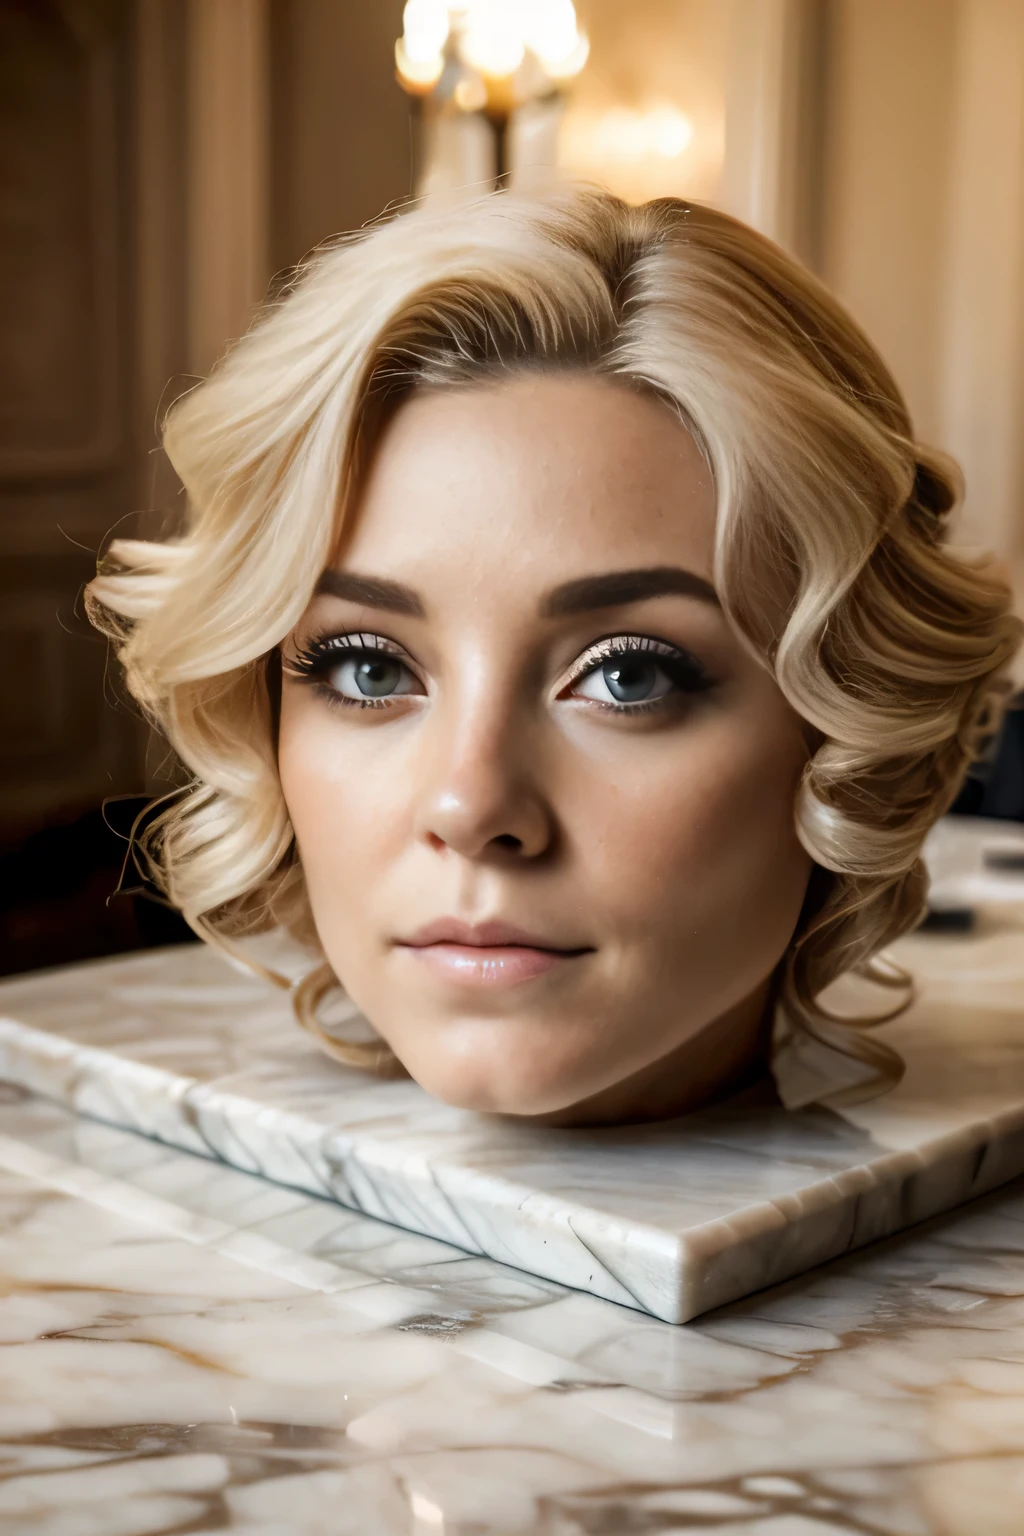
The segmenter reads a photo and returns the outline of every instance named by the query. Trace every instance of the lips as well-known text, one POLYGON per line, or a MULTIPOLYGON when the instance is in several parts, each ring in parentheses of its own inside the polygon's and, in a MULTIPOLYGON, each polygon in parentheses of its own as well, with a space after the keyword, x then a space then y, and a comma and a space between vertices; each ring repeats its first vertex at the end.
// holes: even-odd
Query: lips
POLYGON ((400 942, 416 948, 440 944, 450 944, 467 947, 491 948, 522 947, 569 954, 581 951, 570 946, 558 945, 506 922, 492 921, 473 924, 450 918, 441 918, 422 926, 408 939, 400 942))
POLYGON ((495 921, 472 924, 449 918, 441 918, 422 926, 407 939, 398 941, 396 948, 403 950, 416 962, 422 964, 441 979, 461 985, 492 987, 513 985, 545 975, 593 951, 588 947, 559 946, 508 923, 495 921))

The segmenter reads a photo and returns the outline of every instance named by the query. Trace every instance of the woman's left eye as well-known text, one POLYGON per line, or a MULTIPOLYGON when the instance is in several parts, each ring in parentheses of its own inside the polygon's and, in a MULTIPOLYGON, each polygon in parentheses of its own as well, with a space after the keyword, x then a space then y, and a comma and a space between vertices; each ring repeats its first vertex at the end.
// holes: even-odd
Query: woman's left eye
POLYGON ((621 649, 607 650, 587 667, 585 657, 570 691, 570 696, 587 699, 623 710, 659 703, 673 695, 692 694, 703 691, 709 684, 698 663, 683 652, 651 642, 643 643, 638 640, 621 649))

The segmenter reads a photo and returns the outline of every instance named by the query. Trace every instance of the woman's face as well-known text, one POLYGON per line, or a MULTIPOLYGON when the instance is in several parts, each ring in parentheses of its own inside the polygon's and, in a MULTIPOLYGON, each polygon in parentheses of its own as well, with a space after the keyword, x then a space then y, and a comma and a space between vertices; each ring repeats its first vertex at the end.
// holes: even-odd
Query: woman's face
POLYGON ((347 538, 285 648, 278 762, 322 948, 343 985, 415 1079, 437 1097, 462 1106, 569 1122, 641 1118, 676 1113, 739 1081, 763 1056, 769 982, 797 923, 811 865, 794 832, 794 798, 807 750, 803 728, 769 673, 745 651, 718 604, 711 581, 715 511, 711 477, 690 435, 663 403, 605 379, 560 374, 418 393, 402 406, 380 444, 347 538))

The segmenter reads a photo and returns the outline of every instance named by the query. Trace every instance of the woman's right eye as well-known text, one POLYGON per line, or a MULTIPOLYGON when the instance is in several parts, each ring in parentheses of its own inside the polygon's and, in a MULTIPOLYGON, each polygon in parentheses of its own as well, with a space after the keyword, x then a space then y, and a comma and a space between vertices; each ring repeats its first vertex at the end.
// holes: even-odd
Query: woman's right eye
POLYGON ((326 637, 300 649, 286 667, 292 675, 317 685, 334 701, 358 707, 385 707, 398 698, 424 694, 423 684, 390 641, 368 635, 326 637))
POLYGON ((379 701, 421 692, 418 680, 402 661, 386 653, 363 651, 334 664, 322 674, 326 682, 342 697, 350 701, 363 703, 379 701))

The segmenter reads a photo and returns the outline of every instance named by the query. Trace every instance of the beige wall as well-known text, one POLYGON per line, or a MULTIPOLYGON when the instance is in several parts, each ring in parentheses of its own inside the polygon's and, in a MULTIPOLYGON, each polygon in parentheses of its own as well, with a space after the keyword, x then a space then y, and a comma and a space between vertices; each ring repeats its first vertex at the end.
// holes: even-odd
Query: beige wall
POLYGON ((958 532, 962 542, 986 547, 1009 559, 1024 559, 1024 31, 1023 0, 829 0, 822 98, 823 149, 819 241, 821 273, 879 346, 905 392, 919 433, 954 453, 966 471, 967 497, 958 532))
POLYGON ((959 0, 833 0, 830 11, 823 97, 824 154, 819 244, 822 275, 882 350, 906 394, 920 432, 933 436, 941 434, 941 312, 948 213, 948 173, 952 143, 952 100, 959 0))
POLYGON ((992 545, 1018 561, 1024 604, 1024 0, 962 0, 958 45, 943 324, 945 346, 943 440, 965 465, 968 483, 963 532, 966 539, 992 545))
POLYGON ((581 0, 578 6, 591 42, 590 61, 573 88, 561 135, 561 163, 576 175, 603 182, 634 202, 663 194, 710 200, 717 198, 724 154, 726 82, 733 0, 581 0), (643 112, 667 106, 681 110, 693 126, 693 139, 679 157, 600 160, 602 116, 615 109, 643 112))

